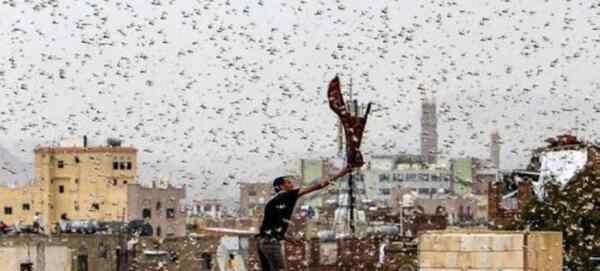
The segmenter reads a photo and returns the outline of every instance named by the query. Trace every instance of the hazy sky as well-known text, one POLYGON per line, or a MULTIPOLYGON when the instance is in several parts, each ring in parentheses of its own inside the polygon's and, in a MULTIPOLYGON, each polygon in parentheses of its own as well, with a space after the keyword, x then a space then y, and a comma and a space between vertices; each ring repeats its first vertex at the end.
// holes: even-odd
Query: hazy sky
POLYGON ((488 156, 489 132, 499 130, 504 142, 501 159, 503 168, 520 167, 528 159, 530 149, 541 146, 544 139, 578 126, 577 134, 591 141, 598 138, 597 114, 600 83, 598 79, 600 28, 599 7, 591 1, 318 1, 136 1, 61 1, 3 1, 0 5, 0 143, 25 160, 30 160, 34 144, 45 144, 70 135, 88 135, 100 144, 108 136, 120 137, 139 148, 144 180, 158 175, 189 176, 181 182, 195 185, 189 196, 237 193, 237 181, 258 181, 257 173, 280 166, 283 161, 298 158, 332 157, 335 153, 335 117, 326 104, 325 87, 334 74, 340 74, 345 91, 351 77, 358 100, 375 102, 363 149, 366 154, 390 154, 419 151, 420 101, 424 96, 436 97, 439 114, 439 145, 444 156, 488 156))

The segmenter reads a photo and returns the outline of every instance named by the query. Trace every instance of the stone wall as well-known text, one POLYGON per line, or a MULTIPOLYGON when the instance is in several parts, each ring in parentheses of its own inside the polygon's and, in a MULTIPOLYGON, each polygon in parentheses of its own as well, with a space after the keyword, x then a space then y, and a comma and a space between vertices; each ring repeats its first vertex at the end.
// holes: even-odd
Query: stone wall
POLYGON ((516 232, 494 231, 460 231, 456 232, 444 231, 433 231, 422 234, 419 238, 418 246, 419 254, 419 270, 426 271, 459 270, 497 270, 562 271, 562 234, 558 232, 516 232))

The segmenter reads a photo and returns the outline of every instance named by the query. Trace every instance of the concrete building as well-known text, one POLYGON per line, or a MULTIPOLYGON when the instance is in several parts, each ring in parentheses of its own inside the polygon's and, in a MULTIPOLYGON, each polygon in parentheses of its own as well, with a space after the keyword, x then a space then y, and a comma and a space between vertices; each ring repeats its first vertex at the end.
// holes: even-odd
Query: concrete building
POLYGON ((421 109, 421 155, 426 158, 426 161, 430 163, 436 163, 437 159, 438 151, 438 141, 436 104, 435 100, 426 99, 422 102, 421 109))
POLYGON ((0 187, 0 220, 8 224, 15 224, 19 222, 25 224, 32 224, 34 215, 39 212, 46 232, 50 231, 62 215, 66 215, 70 219, 122 222, 127 222, 131 219, 142 219, 143 209, 152 207, 146 205, 146 201, 137 204, 138 198, 147 199, 155 199, 148 201, 154 203, 164 196, 164 191, 176 198, 166 200, 177 202, 177 208, 185 195, 184 188, 176 188, 160 189, 156 191, 142 187, 138 184, 137 151, 134 147, 123 147, 119 140, 109 139, 105 146, 88 146, 86 136, 78 141, 69 140, 57 146, 40 146, 35 149, 34 168, 34 182, 25 186, 15 187, 0 187))
POLYGON ((371 157, 368 168, 362 172, 365 181, 366 193, 368 199, 388 206, 392 206, 392 191, 396 188, 411 188, 416 190, 421 197, 434 197, 440 194, 446 194, 452 191, 452 178, 449 171, 441 168, 437 170, 432 164, 428 164, 425 157, 418 155, 396 155, 394 156, 375 156, 371 157))
POLYGON ((447 231, 430 231, 420 235, 418 245, 418 252, 419 270, 428 271, 457 270, 498 270, 531 271, 562 271, 563 266, 562 232, 513 232, 491 231, 461 231, 457 232, 447 231))
POLYGON ((185 223, 185 213, 183 201, 185 197, 185 189, 174 187, 168 184, 158 185, 156 183, 151 187, 147 187, 139 185, 128 185, 127 194, 127 221, 142 219, 147 219, 153 227, 155 236, 160 237, 178 237, 185 236, 186 232, 185 223))
POLYGON ((482 161, 476 158, 455 158, 450 161, 451 166, 450 166, 454 180, 454 192, 458 195, 463 196, 472 192, 473 185, 476 174, 481 169, 482 161))
POLYGON ((241 217, 248 217, 261 216, 263 215, 264 207, 273 194, 273 190, 272 183, 240 183, 240 208, 239 213, 241 217))
POLYGON ((220 219, 224 217, 225 211, 223 201, 219 199, 204 199, 202 200, 194 200, 192 205, 191 211, 189 215, 193 216, 197 216, 215 219, 220 219))

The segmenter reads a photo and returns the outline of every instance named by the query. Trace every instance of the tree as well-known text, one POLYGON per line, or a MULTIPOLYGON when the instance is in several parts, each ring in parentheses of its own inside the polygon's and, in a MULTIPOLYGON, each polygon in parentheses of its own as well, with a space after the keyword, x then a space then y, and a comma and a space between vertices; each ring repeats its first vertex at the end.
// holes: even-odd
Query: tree
MULTIPOLYGON (((545 195, 542 199, 532 196, 524 206, 521 216, 517 224, 519 228, 524 229, 546 231, 561 231, 563 235, 563 246, 565 254, 565 265, 571 270, 594 270, 590 257, 600 257, 600 165, 596 159, 591 159, 587 166, 569 181, 562 189, 558 183, 548 182, 545 187, 545 195)), ((588 148, 589 156, 593 158, 597 158, 598 148, 588 148)))

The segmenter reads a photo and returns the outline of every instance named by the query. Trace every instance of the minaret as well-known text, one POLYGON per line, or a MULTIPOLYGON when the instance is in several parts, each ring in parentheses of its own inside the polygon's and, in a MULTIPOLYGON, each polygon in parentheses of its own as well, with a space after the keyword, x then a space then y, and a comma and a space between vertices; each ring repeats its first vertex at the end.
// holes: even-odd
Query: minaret
POLYGON ((490 160, 496 169, 500 169, 500 137, 498 132, 497 131, 493 131, 490 136, 490 160))
POLYGON ((437 119, 436 110, 436 103, 434 99, 426 98, 422 101, 421 111, 422 109, 421 122, 421 154, 425 157, 428 162, 432 163, 436 163, 437 159, 438 147, 437 119))

